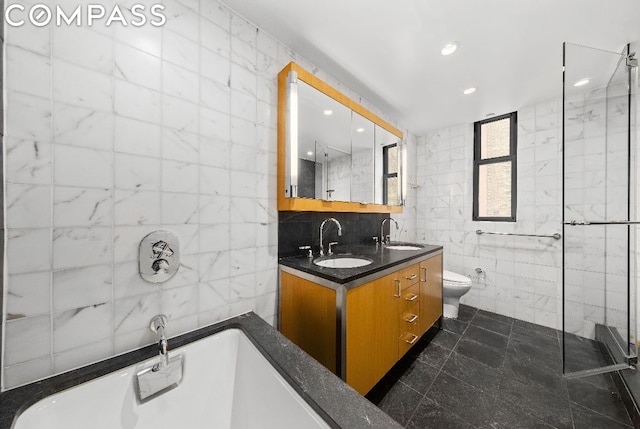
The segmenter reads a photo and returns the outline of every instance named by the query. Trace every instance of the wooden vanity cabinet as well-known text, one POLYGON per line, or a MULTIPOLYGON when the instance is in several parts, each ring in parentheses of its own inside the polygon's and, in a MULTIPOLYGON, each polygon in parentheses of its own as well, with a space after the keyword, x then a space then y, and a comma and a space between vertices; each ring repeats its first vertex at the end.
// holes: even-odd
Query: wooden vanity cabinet
POLYGON ((442 315, 442 255, 438 254, 364 284, 346 289, 336 284, 334 289, 280 270, 280 329, 282 333, 325 366, 341 377, 360 394, 366 394, 442 315))

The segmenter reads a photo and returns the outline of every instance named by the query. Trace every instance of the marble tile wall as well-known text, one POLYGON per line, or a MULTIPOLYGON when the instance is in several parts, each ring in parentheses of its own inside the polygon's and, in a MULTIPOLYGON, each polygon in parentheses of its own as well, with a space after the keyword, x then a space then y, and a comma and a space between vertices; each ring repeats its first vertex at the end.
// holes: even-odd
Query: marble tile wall
POLYGON ((379 115, 386 116, 348 88, 215 0, 165 0, 167 20, 165 27, 16 27, 6 28, 5 106, 6 137, 4 143, 7 235, 2 389, 6 389, 133 349, 154 341, 147 326, 151 317, 162 312, 169 316, 168 334, 173 336, 251 309, 272 324, 276 314, 278 218, 276 204, 276 74, 292 60, 379 115), (145 283, 137 273, 138 242, 151 230, 170 229, 180 237, 182 258, 179 274, 161 286, 145 283))
POLYGON ((556 328, 561 326, 561 244, 553 239, 482 235, 477 235, 476 230, 503 232, 550 234, 561 232, 561 156, 561 100, 555 100, 518 110, 518 170, 517 222, 472 222, 473 164, 473 123, 457 126, 430 133, 421 140, 417 150, 417 198, 416 233, 419 241, 443 244, 445 269, 460 273, 471 278, 473 283, 471 290, 461 301, 489 311, 556 328))

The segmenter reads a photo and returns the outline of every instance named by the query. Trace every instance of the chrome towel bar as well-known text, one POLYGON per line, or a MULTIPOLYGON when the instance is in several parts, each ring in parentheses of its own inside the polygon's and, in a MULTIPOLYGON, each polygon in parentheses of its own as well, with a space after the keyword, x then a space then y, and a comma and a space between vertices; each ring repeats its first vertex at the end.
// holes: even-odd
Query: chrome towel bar
POLYGON ((550 235, 528 234, 511 233, 493 232, 488 232, 480 230, 476 230, 476 234, 480 235, 484 234, 497 235, 516 236, 529 237, 552 238, 558 240, 561 238, 561 234, 557 233, 550 235))
POLYGON ((564 225, 578 226, 595 225, 640 225, 640 221, 628 221, 624 220, 616 221, 581 221, 573 220, 571 221, 564 222, 564 225))

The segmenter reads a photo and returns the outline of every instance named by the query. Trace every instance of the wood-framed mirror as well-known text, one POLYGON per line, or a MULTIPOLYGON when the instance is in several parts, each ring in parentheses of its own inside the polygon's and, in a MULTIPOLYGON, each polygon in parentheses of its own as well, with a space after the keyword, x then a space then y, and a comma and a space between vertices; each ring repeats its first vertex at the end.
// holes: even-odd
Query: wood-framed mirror
POLYGON ((403 160, 404 146, 404 135, 401 131, 292 61, 278 74, 278 211, 322 211, 345 212, 401 213, 405 193, 403 177, 406 173, 403 160))

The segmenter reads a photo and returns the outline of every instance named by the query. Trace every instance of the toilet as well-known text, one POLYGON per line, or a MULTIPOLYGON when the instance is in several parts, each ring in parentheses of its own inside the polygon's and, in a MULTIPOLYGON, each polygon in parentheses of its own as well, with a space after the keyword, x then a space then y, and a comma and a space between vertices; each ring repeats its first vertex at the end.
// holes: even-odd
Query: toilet
POLYGON ((446 318, 457 318, 458 314, 460 298, 470 290, 472 282, 469 278, 457 273, 446 270, 443 270, 443 316, 446 318))

